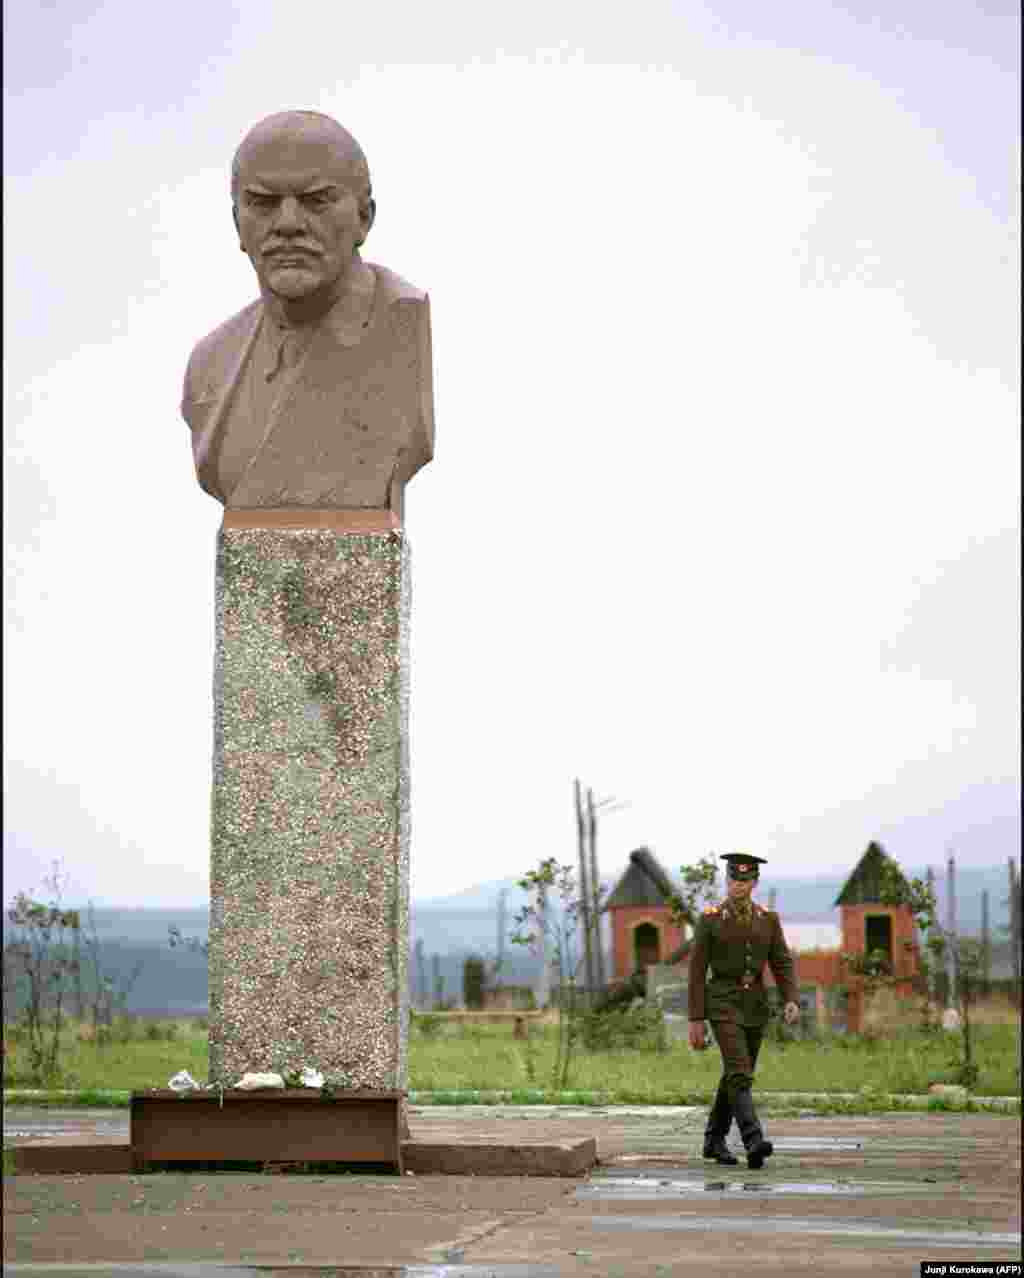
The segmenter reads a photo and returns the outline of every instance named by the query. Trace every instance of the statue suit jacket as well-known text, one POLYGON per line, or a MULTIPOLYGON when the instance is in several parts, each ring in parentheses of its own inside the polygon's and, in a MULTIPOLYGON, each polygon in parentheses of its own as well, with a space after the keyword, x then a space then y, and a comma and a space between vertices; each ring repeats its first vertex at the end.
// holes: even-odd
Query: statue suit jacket
POLYGON ((769 964, 784 1003, 796 1000, 793 960, 786 943, 778 914, 751 902, 752 915, 750 924, 745 924, 735 916, 728 903, 705 909, 698 923, 690 956, 688 994, 689 1020, 729 1021, 750 1026, 764 1026, 771 1015, 762 976, 765 961, 769 964), (742 989, 744 978, 750 973, 750 989, 742 989), (712 971, 711 980, 706 979, 709 967, 712 971))
POLYGON ((202 488, 230 509, 301 507, 321 509, 390 509, 401 515, 403 484, 432 457, 434 439, 429 308, 427 295, 382 266, 371 265, 376 282, 367 320, 360 332, 347 332, 329 319, 316 328, 297 364, 281 374, 269 413, 254 412, 253 379, 264 376, 264 370, 253 366, 263 324, 269 324, 262 300, 255 301, 202 339, 192 351, 185 377, 181 411, 191 430, 197 477, 202 488))

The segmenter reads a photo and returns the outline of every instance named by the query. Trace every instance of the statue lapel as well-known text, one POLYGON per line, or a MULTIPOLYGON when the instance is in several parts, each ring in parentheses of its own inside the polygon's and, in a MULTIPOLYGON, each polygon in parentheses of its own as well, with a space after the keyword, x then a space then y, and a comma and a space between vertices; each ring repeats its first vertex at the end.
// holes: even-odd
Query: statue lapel
POLYGON ((280 372, 280 384, 274 403, 267 416, 267 423, 260 443, 254 450, 231 494, 232 502, 244 507, 246 503, 244 491, 247 481, 256 475, 259 461, 282 420, 287 417, 302 389, 303 374, 312 360, 329 357, 333 343, 333 338, 328 327, 324 326, 316 332, 306 349, 293 366, 280 372))

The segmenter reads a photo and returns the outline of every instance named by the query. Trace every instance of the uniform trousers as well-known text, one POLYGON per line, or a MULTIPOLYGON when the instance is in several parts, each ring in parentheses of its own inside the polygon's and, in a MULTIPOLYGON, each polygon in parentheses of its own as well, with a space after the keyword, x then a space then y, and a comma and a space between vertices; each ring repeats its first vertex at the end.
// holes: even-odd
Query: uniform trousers
POLYGON ((720 1089, 724 1088, 731 1108, 735 1106, 736 1097, 739 1092, 751 1088, 757 1059, 764 1033, 764 1026, 750 1026, 738 1024, 734 1021, 712 1021, 711 1025, 722 1058, 723 1072, 720 1089))

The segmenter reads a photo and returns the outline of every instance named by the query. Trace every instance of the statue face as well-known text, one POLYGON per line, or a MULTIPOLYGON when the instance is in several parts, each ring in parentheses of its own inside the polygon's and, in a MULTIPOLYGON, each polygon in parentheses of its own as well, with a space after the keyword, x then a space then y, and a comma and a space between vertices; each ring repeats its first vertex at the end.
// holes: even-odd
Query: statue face
POLYGON ((350 154, 335 131, 320 124, 286 122, 248 137, 239 156, 237 203, 234 216, 242 248, 250 258, 262 288, 286 300, 313 298, 317 293, 330 298, 372 223, 372 207, 360 210, 360 182, 350 154))

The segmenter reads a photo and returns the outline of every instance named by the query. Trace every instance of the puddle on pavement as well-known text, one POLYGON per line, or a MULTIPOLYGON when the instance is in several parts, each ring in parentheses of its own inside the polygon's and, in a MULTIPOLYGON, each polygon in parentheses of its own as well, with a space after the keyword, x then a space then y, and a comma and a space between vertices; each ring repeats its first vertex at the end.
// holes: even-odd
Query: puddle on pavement
MULTIPOLYGON (((937 1192, 936 1180, 889 1180, 871 1181, 838 1177, 813 1181, 774 1180, 765 1175, 753 1175, 740 1167, 731 1175, 710 1166, 698 1172, 646 1156, 640 1165, 603 1167, 591 1173, 589 1180, 574 1191, 577 1200, 617 1201, 645 1201, 713 1195, 717 1196, 744 1194, 767 1196, 792 1195, 809 1196, 894 1196, 937 1192)), ((776 1173, 783 1169, 775 1167, 767 1169, 776 1173)))
POLYGON ((921 1186, 912 1182, 881 1182, 877 1183, 837 1181, 810 1182, 716 1179, 712 1177, 667 1176, 662 1171, 648 1176, 631 1175, 596 1177, 575 1191, 576 1198, 606 1201, 647 1200, 715 1194, 804 1195, 858 1196, 867 1193, 875 1195, 921 1192, 921 1186))
MULTIPOLYGON (((859 1151, 865 1149, 862 1141, 846 1138, 802 1137, 787 1137, 778 1139, 772 1138, 775 1153, 830 1153, 840 1151, 859 1151)), ((616 1166, 652 1164, 659 1160, 650 1153, 614 1155, 609 1161, 609 1166, 616 1166)), ((743 1151, 737 1147, 736 1153, 741 1156, 743 1151)))
POLYGON ((1020 1233, 1005 1233, 976 1230, 905 1228, 877 1225, 871 1222, 842 1219, 785 1217, 759 1218, 754 1217, 656 1216, 631 1217, 618 1215, 603 1215, 590 1218, 590 1223, 596 1230, 673 1231, 731 1233, 792 1234, 826 1236, 835 1239, 846 1237, 896 1244, 932 1245, 964 1249, 1021 1247, 1020 1233))

